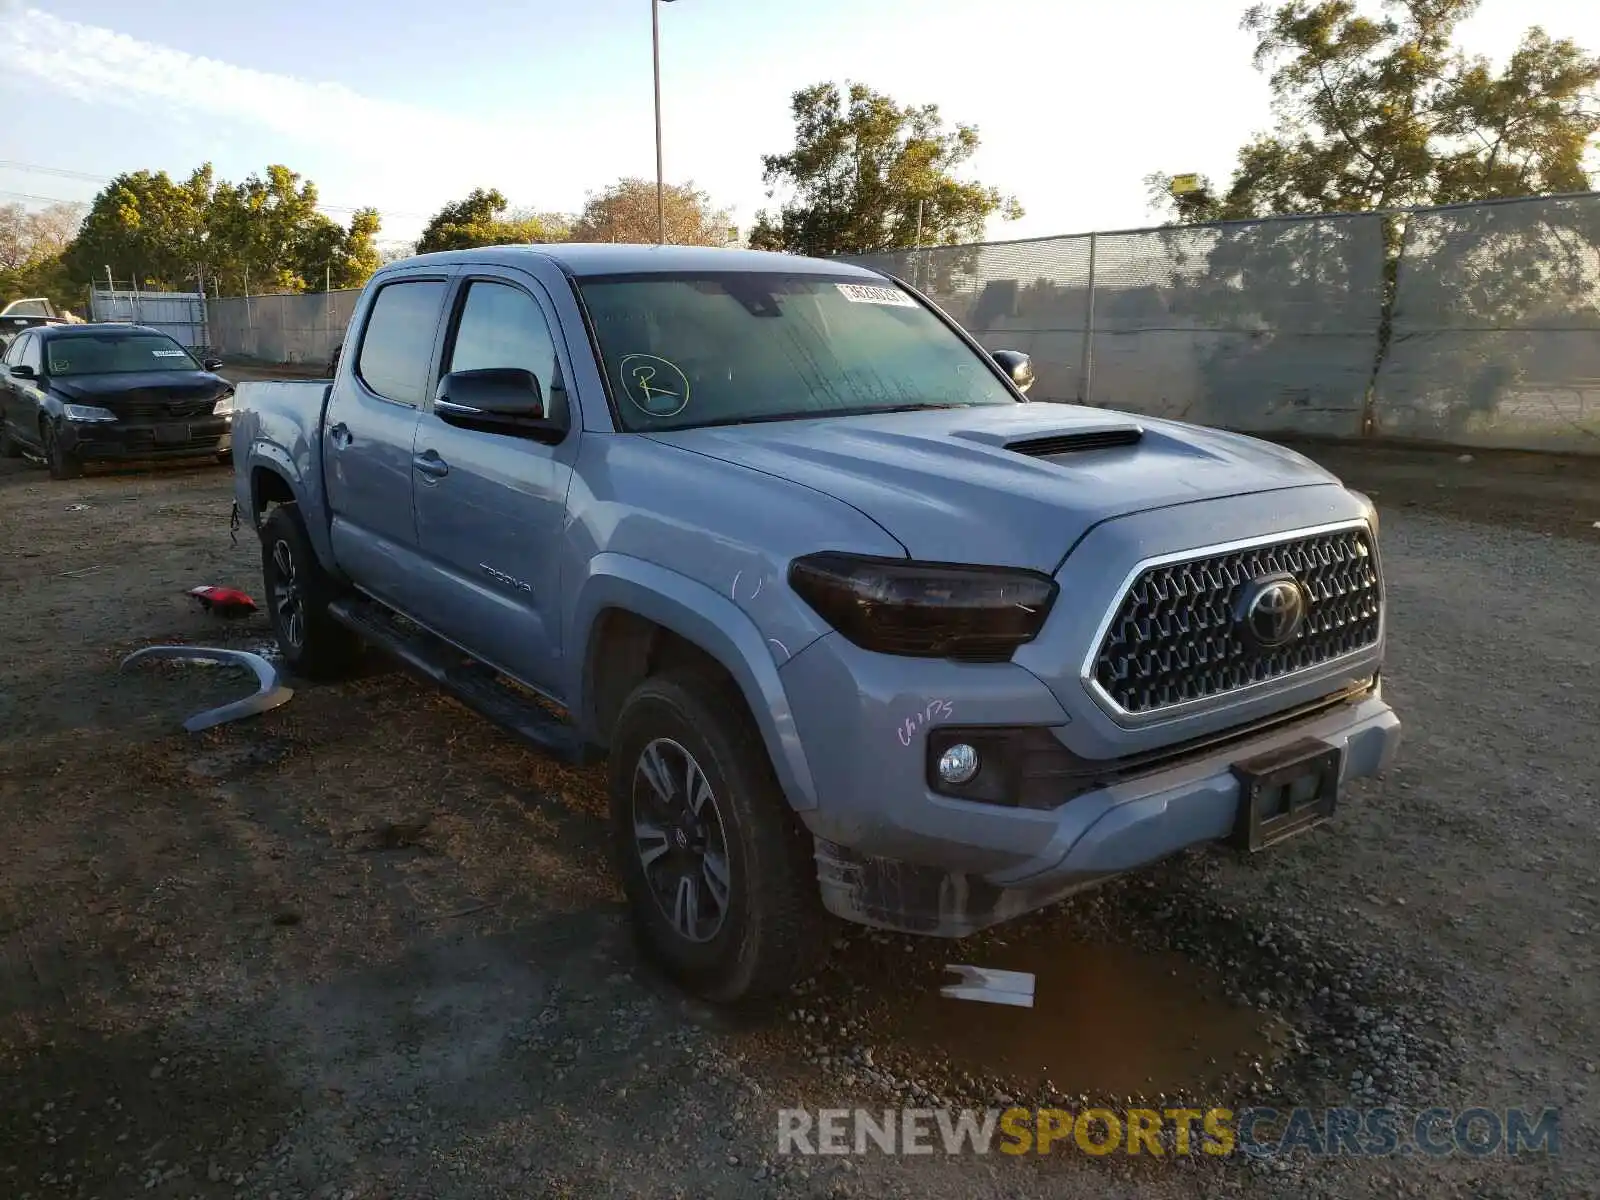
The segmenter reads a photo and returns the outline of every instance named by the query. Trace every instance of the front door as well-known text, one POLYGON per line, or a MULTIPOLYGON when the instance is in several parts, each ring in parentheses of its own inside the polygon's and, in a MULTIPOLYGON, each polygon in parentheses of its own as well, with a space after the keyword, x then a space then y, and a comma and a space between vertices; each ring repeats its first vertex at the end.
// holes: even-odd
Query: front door
POLYGON ((444 277, 404 278, 381 285, 358 318, 362 323, 353 343, 354 351, 335 383, 322 428, 324 472, 332 520, 331 535, 336 561, 374 595, 406 612, 417 552, 413 497, 412 447, 422 402, 425 397, 449 284, 444 277))
POLYGON ((42 453, 40 421, 44 364, 43 348, 38 337, 24 332, 14 339, 5 356, 5 379, 0 385, 0 420, 8 424, 16 440, 42 453), (12 375, 10 369, 12 365, 32 367, 33 378, 25 378, 12 375))
POLYGON ((565 396, 552 307, 536 281, 508 271, 462 279, 439 373, 506 366, 525 369, 537 376, 548 412, 568 414, 569 430, 554 443, 448 425, 425 406, 417 424, 414 444, 416 520, 422 563, 418 619, 524 683, 555 695, 561 677, 560 544, 580 422, 565 396))

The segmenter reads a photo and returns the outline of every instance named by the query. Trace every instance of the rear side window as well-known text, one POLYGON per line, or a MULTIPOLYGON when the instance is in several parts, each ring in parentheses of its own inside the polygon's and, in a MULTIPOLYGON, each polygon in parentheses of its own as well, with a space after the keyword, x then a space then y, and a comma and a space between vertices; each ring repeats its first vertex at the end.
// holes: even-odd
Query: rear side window
POLYGON ((443 281, 423 280, 389 284, 379 290, 367 319, 356 368, 363 382, 374 392, 389 400, 415 407, 421 405, 436 329, 447 286, 443 281))

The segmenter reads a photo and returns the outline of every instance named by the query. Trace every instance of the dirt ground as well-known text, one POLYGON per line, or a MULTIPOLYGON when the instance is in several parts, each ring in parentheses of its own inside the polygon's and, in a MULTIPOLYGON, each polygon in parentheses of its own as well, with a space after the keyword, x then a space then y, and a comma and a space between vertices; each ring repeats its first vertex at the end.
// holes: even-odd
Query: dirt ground
POLYGON ((1600 528, 1600 470, 1547 459, 1311 449, 1379 503, 1393 615, 1387 693, 1407 724, 1407 746, 1388 777, 1354 789, 1333 824, 1262 857, 1200 852, 961 945, 845 932, 826 972, 773 1011, 729 1016, 688 1002, 639 964, 604 854, 602 775, 546 762, 408 675, 379 667, 340 686, 306 684, 277 712, 195 736, 181 731, 184 716, 250 689, 233 672, 200 666, 117 667, 132 648, 169 641, 254 648, 270 640, 264 617, 224 623, 181 593, 206 582, 259 590, 259 552, 247 530, 229 542, 230 477, 222 469, 122 471, 54 484, 35 466, 0 467, 0 1139, 0 1194, 11 1200, 52 1197, 262 1198, 694 1196, 1584 1196, 1600 1194, 1596 1128, 1600 779, 1600 632, 1592 618, 1600 528), (806 1158, 776 1154, 777 1110, 790 1105, 1126 1101, 1129 1096, 1226 1104, 1561 1108, 1558 1156, 1281 1160, 975 1156, 806 1158), (962 1005, 933 995, 945 961, 1034 969, 1041 999, 1033 1011, 962 1005))

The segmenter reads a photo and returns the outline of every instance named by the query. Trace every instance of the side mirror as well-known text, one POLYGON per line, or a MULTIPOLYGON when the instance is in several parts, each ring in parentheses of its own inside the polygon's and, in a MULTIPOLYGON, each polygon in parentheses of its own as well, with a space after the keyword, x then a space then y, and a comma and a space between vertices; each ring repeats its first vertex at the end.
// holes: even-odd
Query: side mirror
POLYGON ((1000 350, 992 352, 991 357, 1006 373, 1019 392, 1026 394, 1036 380, 1030 356, 1023 352, 1011 350, 1000 350))
POLYGON ((9 368, 12 375, 17 378, 29 379, 33 379, 37 378, 37 374, 32 366, 24 364, 18 364, 9 368))
POLYGON ((225 365, 223 359, 213 357, 202 360, 202 366, 204 370, 211 372, 221 369, 225 365))
POLYGON ((548 417, 540 384, 534 373, 518 368, 486 368, 449 373, 441 379, 434 400, 433 411, 441 420, 458 427, 493 432, 536 437, 558 435, 565 432, 560 423, 548 417))

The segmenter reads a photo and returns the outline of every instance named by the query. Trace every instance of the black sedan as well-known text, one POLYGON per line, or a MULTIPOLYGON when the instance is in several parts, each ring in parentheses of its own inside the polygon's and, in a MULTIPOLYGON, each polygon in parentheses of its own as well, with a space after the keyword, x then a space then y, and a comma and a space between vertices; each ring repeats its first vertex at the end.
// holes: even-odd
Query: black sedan
POLYGON ((54 479, 76 478, 86 461, 212 457, 225 460, 231 452, 232 385, 212 372, 222 364, 216 360, 198 361, 170 336, 145 327, 115 324, 44 325, 19 332, 0 359, 0 455, 15 457, 28 449, 44 458, 54 479))

